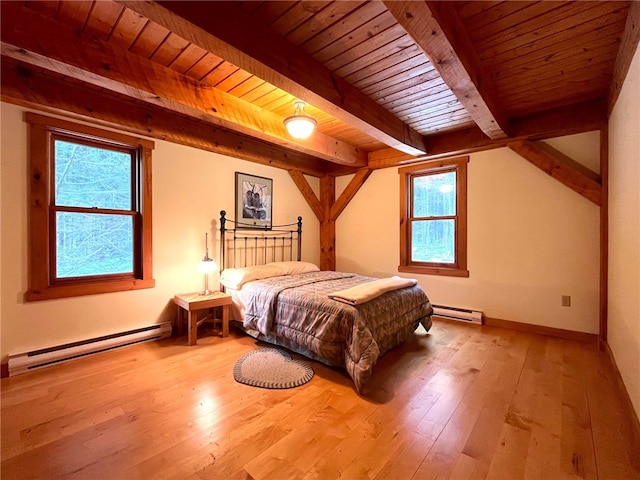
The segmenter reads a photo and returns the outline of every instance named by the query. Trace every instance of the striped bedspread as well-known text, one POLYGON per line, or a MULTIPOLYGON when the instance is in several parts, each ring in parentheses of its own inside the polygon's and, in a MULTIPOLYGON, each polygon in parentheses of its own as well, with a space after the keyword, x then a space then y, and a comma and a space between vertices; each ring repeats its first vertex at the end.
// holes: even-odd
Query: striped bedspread
POLYGON ((355 306, 328 298, 330 293, 346 289, 365 282, 370 282, 377 279, 348 273, 324 271, 277 277, 251 282, 244 285, 243 290, 248 296, 243 324, 246 331, 256 338, 280 345, 329 365, 344 367, 352 378, 357 390, 361 393, 379 356, 391 348, 411 338, 420 321, 427 330, 431 327, 432 307, 424 291, 417 285, 388 292, 368 302, 355 306))

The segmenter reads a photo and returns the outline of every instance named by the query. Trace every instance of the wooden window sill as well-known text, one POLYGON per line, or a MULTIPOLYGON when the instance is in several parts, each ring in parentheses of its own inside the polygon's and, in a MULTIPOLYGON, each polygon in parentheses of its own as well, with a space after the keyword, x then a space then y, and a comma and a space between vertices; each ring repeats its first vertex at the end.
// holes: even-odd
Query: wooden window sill
POLYGON ((465 269, 452 268, 440 267, 426 267, 420 266, 408 265, 406 266, 398 266, 398 272, 406 273, 410 273, 430 275, 446 276, 461 277, 469 277, 469 271, 465 269))
POLYGON ((97 282, 78 285, 48 286, 37 289, 31 289, 25 293, 24 298, 25 302, 29 302, 79 296, 142 289, 155 288, 155 279, 134 279, 132 280, 121 280, 110 282, 97 282))

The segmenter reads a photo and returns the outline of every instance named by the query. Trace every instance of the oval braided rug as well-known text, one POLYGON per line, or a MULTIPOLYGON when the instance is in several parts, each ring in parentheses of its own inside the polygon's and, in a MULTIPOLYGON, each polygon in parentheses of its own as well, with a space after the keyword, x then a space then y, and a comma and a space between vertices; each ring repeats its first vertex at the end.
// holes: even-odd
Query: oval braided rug
POLYGON ((245 354, 238 359, 233 370, 234 378, 237 382, 257 387, 273 389, 284 389, 296 387, 306 383, 314 376, 313 368, 304 362, 292 359, 287 352, 273 348, 262 348, 245 354))

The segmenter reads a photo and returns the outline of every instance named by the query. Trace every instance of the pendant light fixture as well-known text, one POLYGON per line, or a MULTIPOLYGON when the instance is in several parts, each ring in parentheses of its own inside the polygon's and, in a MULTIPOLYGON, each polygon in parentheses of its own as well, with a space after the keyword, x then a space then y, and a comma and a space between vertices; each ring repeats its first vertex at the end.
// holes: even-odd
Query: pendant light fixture
POLYGON ((310 136, 317 124, 317 120, 303 111, 307 103, 297 98, 293 103, 295 110, 293 115, 285 118, 284 120, 284 124, 291 136, 297 139, 304 139, 310 136))

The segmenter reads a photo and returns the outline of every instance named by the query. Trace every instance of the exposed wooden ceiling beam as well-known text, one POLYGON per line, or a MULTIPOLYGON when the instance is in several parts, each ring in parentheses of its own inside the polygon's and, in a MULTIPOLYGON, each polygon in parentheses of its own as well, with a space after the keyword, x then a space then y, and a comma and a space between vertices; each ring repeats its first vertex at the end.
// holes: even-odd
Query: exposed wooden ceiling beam
POLYGON ((578 170, 567 164, 560 158, 530 141, 517 141, 508 143, 508 147, 525 159, 552 177, 571 189, 599 206, 602 204, 601 184, 578 170))
POLYGON ((288 134, 283 124, 283 118, 215 88, 207 86, 175 71, 127 51, 59 27, 58 23, 31 13, 15 1, 10 8, 3 8, 3 23, 9 22, 13 28, 2 28, 2 54, 89 83, 202 120, 226 128, 333 162, 346 165, 361 166, 366 165, 366 154, 350 145, 317 132, 309 140, 295 141, 288 134), (37 39, 30 33, 37 30, 39 34, 37 39))
POLYGON ((491 88, 492 83, 474 52, 473 46, 459 17, 452 2, 413 1, 387 0, 385 4, 391 13, 429 58, 444 81, 453 92, 480 129, 491 139, 507 138, 509 134, 509 119, 498 101, 496 92, 491 88))
POLYGON ((1 100, 54 113, 72 113, 85 119, 89 117, 106 126, 145 136, 163 140, 283 169, 295 168, 306 174, 318 177, 324 177, 326 163, 319 159, 289 150, 157 107, 94 87, 90 88, 44 72, 40 68, 27 66, 3 56, 1 62, 1 100))
POLYGON ((635 53, 640 43, 640 2, 636 1, 632 1, 629 9, 624 31, 622 36, 615 63, 613 77, 610 85, 610 89, 608 99, 608 112, 612 111, 621 90, 635 53))
POLYGON ((332 72, 323 65, 294 46, 284 38, 257 22, 235 2, 216 2, 209 5, 216 10, 204 16, 201 2, 141 2, 133 0, 118 0, 125 6, 172 31, 182 38, 211 52, 250 73, 301 99, 393 148, 414 155, 426 153, 423 137, 388 111, 332 72))
MULTIPOLYGON (((471 153, 496 148, 505 147, 508 142, 520 140, 539 140, 598 130, 607 123, 606 103, 605 99, 598 99, 558 108, 525 117, 511 120, 511 137, 506 139, 489 139, 478 127, 454 132, 435 135, 426 138, 430 154, 418 157, 410 156, 392 149, 384 149, 369 153, 368 167, 376 169, 408 164, 443 157, 471 153)), ((338 170, 341 174, 352 172, 349 170, 338 170)))

